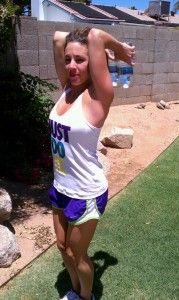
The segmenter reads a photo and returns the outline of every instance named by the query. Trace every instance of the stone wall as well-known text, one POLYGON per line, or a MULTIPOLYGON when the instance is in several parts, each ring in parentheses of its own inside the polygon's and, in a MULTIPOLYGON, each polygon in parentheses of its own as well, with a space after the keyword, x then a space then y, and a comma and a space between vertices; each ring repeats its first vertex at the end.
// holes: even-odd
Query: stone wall
MULTIPOLYGON (((136 46, 136 64, 134 68, 134 74, 132 84, 129 89, 124 89, 120 87, 115 88, 115 96, 114 105, 125 103, 135 103, 164 100, 167 101, 179 100, 179 50, 179 30, 175 28, 140 25, 128 24, 114 25, 116 26, 95 24, 95 27, 102 29, 112 34, 118 39, 122 41, 130 42, 136 46)), ((37 21, 36 18, 26 17, 21 17, 20 24, 16 26, 17 48, 17 55, 19 62, 21 71, 38 76, 42 79, 58 84, 57 76, 54 66, 52 43, 53 34, 56 30, 69 31, 77 27, 92 26, 92 24, 77 23, 79 24, 57 22, 37 21)), ((54 101, 57 98, 61 90, 53 94, 54 101)))

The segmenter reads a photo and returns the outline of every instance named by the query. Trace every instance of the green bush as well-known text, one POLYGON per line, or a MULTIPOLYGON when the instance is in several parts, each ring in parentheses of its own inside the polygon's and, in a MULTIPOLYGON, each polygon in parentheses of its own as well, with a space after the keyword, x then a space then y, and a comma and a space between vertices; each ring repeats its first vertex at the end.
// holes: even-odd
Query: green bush
POLYGON ((20 24, 20 20, 16 15, 20 7, 8 0, 4 0, 0 5, 0 175, 10 178, 32 183, 36 177, 36 179, 40 177, 40 168, 48 167, 51 165, 50 154, 50 141, 48 121, 49 112, 53 104, 49 92, 54 90, 56 87, 49 83, 36 77, 19 72, 18 58, 16 52, 16 39, 15 28, 16 24, 20 24))
POLYGON ((0 109, 0 132, 1 136, 0 143, 0 163, 1 167, 0 169, 1 175, 10 176, 14 175, 17 169, 26 169, 31 168, 37 164, 36 162, 50 154, 50 142, 48 120, 49 112, 53 104, 48 92, 54 90, 55 86, 46 82, 36 77, 19 72, 10 70, 0 70, 0 92, 1 96, 0 109))

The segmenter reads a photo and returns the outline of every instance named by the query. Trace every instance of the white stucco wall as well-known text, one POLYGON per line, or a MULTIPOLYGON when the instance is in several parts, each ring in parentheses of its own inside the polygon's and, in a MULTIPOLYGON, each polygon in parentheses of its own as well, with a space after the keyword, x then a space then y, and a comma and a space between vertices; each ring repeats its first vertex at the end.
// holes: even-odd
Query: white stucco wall
POLYGON ((32 17, 36 17, 38 21, 39 20, 44 20, 44 8, 42 2, 43 4, 43 0, 31 0, 31 13, 32 17))
POLYGON ((47 2, 45 2, 43 3, 44 11, 44 20, 49 21, 67 22, 69 22, 71 21, 71 17, 69 13, 67 13, 62 9, 61 9, 54 5, 47 2))
POLYGON ((36 17, 38 19, 36 20, 49 21, 68 22, 72 22, 70 13, 65 12, 64 10, 60 8, 55 5, 43 0, 31 0, 31 13, 32 17, 36 17))

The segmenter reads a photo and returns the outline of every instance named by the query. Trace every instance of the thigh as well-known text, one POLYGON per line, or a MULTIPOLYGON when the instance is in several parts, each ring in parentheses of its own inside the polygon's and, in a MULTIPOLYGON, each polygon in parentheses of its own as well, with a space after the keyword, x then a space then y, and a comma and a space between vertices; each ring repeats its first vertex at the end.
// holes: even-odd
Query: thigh
POLYGON ((54 228, 57 239, 58 246, 65 249, 67 231, 68 229, 68 221, 64 215, 62 210, 53 208, 53 218, 54 228))
POLYGON ((91 241, 94 235, 96 229, 97 223, 98 225, 98 220, 92 219, 80 225, 74 226, 76 225, 69 225, 67 233, 67 239, 66 244, 67 248, 70 248, 72 252, 75 257, 81 256, 85 256, 87 253, 88 248, 91 241))

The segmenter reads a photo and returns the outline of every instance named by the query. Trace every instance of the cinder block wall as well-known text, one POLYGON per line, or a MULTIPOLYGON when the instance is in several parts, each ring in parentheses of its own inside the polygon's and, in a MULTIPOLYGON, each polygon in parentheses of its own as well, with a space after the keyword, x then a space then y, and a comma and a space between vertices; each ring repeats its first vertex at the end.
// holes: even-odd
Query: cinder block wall
MULTIPOLYGON (((113 25, 100 25, 95 24, 94 26, 113 34, 116 38, 126 42, 130 42, 136 46, 136 63, 134 69, 134 74, 131 86, 127 90, 120 87, 115 88, 115 97, 113 105, 135 103, 164 100, 169 101, 179 100, 179 50, 179 30, 175 28, 158 27, 154 26, 124 24, 112 26, 113 25)), ((52 43, 53 34, 56 30, 69 31, 74 28, 87 26, 92 27, 92 24, 87 24, 81 23, 75 24, 58 22, 38 21, 34 18, 28 17, 21 17, 20 24, 16 26, 17 48, 17 54, 21 71, 28 73, 59 85, 59 90, 53 94, 54 101, 57 100, 61 92, 61 88, 59 84, 54 66, 52 43)))

